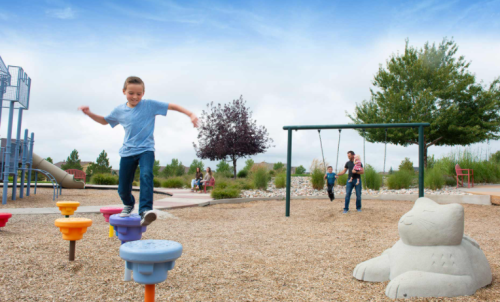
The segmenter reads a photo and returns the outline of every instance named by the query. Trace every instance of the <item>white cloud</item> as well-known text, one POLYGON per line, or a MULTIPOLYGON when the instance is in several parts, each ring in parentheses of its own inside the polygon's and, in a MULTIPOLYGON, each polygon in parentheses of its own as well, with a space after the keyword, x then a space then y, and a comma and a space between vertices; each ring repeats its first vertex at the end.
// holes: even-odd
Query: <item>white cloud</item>
POLYGON ((59 9, 50 9, 46 10, 46 14, 51 17, 65 20, 70 19, 74 19, 76 14, 75 15, 75 11, 70 7, 65 7, 67 8, 59 9))
MULTIPOLYGON (((119 161, 118 151, 123 140, 123 129, 119 126, 114 129, 96 124, 75 110, 80 105, 88 104, 95 113, 105 115, 124 100, 121 90, 125 77, 138 74, 146 83, 146 97, 179 104, 199 114, 208 102, 227 103, 243 94, 260 125, 266 126, 276 145, 265 154, 254 156, 255 161, 286 161, 286 132, 281 128, 285 125, 328 124, 345 124, 350 122, 344 111, 352 112, 356 103, 368 98, 372 79, 378 68, 391 54, 404 49, 404 36, 391 36, 363 46, 338 41, 333 48, 323 44, 267 48, 253 47, 236 48, 230 44, 220 43, 158 49, 143 48, 138 55, 126 42, 109 41, 101 45, 102 51, 96 54, 65 51, 63 44, 60 52, 52 53, 32 50, 28 52, 6 46, 2 51, 2 57, 7 64, 23 66, 33 80, 30 109, 25 115, 23 128, 28 127, 36 133, 35 152, 44 157, 51 156, 56 162, 65 159, 74 148, 78 149, 82 160, 94 160, 104 148, 108 153, 113 167, 118 167, 119 161)), ((158 117, 156 125, 156 155, 163 165, 177 158, 187 165, 196 157, 192 144, 197 134, 187 118, 176 112, 170 112, 166 118, 158 117)), ((480 37, 455 36, 460 48, 459 53, 472 61, 471 70, 488 84, 500 71, 500 61, 496 54, 500 52, 500 43, 480 37)), ((317 131, 293 132, 293 165, 304 165, 307 169, 312 159, 322 157, 317 131)), ((354 130, 344 130, 340 147, 339 168, 346 161, 346 151, 353 150, 360 154, 364 145, 361 138, 354 130)), ((387 171, 391 165, 395 169, 404 157, 409 157, 417 164, 417 146, 404 147, 388 146, 387 171)), ((322 131, 326 159, 332 164, 336 162, 338 131, 322 131)), ((367 144, 366 162, 381 170, 383 165, 383 144, 367 144)), ((429 152, 439 156, 450 151, 451 147, 432 147, 429 152)), ((1 132, 4 137, 6 132, 6 111, 4 109, 1 132)), ((419 36, 409 41, 414 45, 422 45, 425 40, 419 36)), ((491 142, 491 151, 500 150, 500 142, 491 142)), ((472 148, 485 148, 485 143, 472 148)), ((237 165, 244 165, 242 159, 237 165)))

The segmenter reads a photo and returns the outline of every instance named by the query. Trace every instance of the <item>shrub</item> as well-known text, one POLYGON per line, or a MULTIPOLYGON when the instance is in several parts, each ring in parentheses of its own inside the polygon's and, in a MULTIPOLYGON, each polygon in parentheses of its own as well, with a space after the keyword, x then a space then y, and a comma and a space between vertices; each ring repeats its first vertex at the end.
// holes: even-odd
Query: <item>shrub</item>
POLYGON ((444 186, 445 182, 445 179, 443 171, 437 168, 432 168, 430 169, 426 169, 424 176, 424 184, 425 188, 431 189, 433 190, 440 189, 444 186))
POLYGON ((156 178, 154 178, 153 181, 154 187, 161 187, 161 183, 160 179, 156 178))
POLYGON ((222 189, 218 187, 211 191, 211 197, 215 199, 219 199, 238 198, 240 195, 240 190, 236 188, 232 188, 222 189))
POLYGON ((298 174, 303 174, 307 171, 306 170, 301 164, 298 168, 297 166, 295 173, 298 174))
POLYGON ((490 158, 490 162, 491 161, 497 164, 500 164, 500 151, 495 152, 497 153, 491 154, 490 158))
POLYGON ((414 176, 415 175, 413 171, 403 170, 399 170, 401 171, 395 172, 396 173, 390 175, 388 178, 387 184, 389 189, 408 189, 412 183, 414 176))
POLYGON ((286 180, 285 173, 284 175, 283 173, 276 176, 274 182, 276 188, 285 188, 286 184, 286 180))
POLYGON ((139 182, 135 181, 134 180, 132 185, 135 186, 139 186, 139 182))
POLYGON ((348 180, 348 174, 344 174, 340 176, 339 176, 337 180, 337 185, 345 186, 348 180))
POLYGON ((406 171, 410 171, 414 173, 413 163, 409 158, 405 158, 401 163, 399 166, 399 171, 406 170, 406 171))
POLYGON ((251 181, 239 181, 238 184, 240 189, 245 190, 254 190, 256 188, 254 183, 251 181))
POLYGON ((246 178, 248 175, 248 170, 240 170, 237 175, 238 178, 246 178))
POLYGON ((456 179, 452 177, 448 176, 444 176, 445 182, 446 185, 449 186, 456 186, 456 179))
POLYGON ((229 184, 228 180, 224 178, 221 178, 216 180, 216 184, 217 188, 224 189, 228 187, 229 185, 229 184))
POLYGON ((273 170, 278 171, 280 171, 284 169, 285 167, 285 165, 281 162, 277 162, 279 163, 275 163, 273 166, 273 170))
POLYGON ((366 188, 374 190, 379 190, 382 185, 382 175, 381 175, 375 171, 375 170, 372 166, 368 165, 366 165, 365 170, 363 182, 363 188, 367 189, 366 188))
POLYGON ((274 170, 270 170, 269 173, 270 176, 275 176, 276 175, 276 171, 274 170))
POLYGON ((311 176, 311 182, 314 189, 318 190, 322 190, 324 187, 325 182, 324 175, 325 175, 321 169, 317 168, 313 170, 311 176))
MULTIPOLYGON (((267 189, 268 181, 269 175, 268 177, 267 169, 262 167, 258 168, 253 172, 253 182, 256 188, 265 190, 267 189)), ((256 165, 252 166, 255 167, 256 165)))
POLYGON ((183 178, 179 177, 172 177, 167 179, 161 183, 161 186, 165 188, 183 188, 185 185, 183 178))
POLYGON ((322 171, 324 171, 327 166, 329 166, 329 164, 326 160, 324 163, 321 159, 314 159, 311 164, 310 167, 311 174, 313 174, 313 171, 317 169, 319 169, 322 171))
POLYGON ((93 184, 104 185, 117 185, 119 181, 119 180, 118 176, 110 174, 96 174, 91 177, 91 181, 89 181, 93 184))

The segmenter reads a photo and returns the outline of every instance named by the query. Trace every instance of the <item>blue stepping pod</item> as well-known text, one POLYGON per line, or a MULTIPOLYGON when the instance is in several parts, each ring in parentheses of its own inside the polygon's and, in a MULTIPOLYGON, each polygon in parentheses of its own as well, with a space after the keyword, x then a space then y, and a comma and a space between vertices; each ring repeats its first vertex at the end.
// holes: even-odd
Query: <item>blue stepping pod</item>
POLYGON ((164 281, 167 279, 168 271, 174 269, 175 260, 181 256, 182 252, 182 245, 174 241, 164 240, 142 240, 138 241, 131 241, 120 246, 120 257, 126 261, 127 268, 133 271, 133 278, 137 283, 146 284, 156 284, 164 281))

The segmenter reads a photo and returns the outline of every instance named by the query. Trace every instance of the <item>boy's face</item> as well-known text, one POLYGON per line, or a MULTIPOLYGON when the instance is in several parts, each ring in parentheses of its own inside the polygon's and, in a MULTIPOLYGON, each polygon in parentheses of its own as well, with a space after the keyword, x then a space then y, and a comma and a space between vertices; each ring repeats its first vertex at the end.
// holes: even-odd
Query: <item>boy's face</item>
POLYGON ((329 168, 327 169, 328 173, 332 173, 333 171, 333 169, 331 168, 329 168))
POLYGON ((127 84, 127 87, 123 92, 127 99, 129 107, 134 108, 141 100, 144 94, 144 87, 140 84, 127 84))

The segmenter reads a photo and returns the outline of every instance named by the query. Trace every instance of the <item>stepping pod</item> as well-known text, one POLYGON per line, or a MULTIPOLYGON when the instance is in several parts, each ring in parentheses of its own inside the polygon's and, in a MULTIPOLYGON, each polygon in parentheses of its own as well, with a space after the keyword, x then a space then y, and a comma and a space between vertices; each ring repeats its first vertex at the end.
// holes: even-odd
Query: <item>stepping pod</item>
POLYGON ((79 202, 69 201, 62 201, 56 203, 57 206, 61 212, 62 215, 66 215, 65 216, 67 219, 71 214, 72 216, 80 204, 79 202))
POLYGON ((76 245, 76 241, 82 239, 83 235, 92 224, 92 220, 85 218, 61 218, 55 220, 55 226, 59 227, 62 234, 64 240, 70 240, 69 261, 74 261, 76 245))
MULTIPOLYGON (((104 207, 100 209, 100 211, 103 215, 105 219, 105 221, 109 223, 109 219, 111 215, 116 214, 118 214, 122 212, 123 208, 117 207, 104 207)), ((114 235, 114 229, 112 225, 110 223, 109 228, 109 236, 111 239, 114 235)))
MULTIPOLYGON (((109 216, 109 222, 115 229, 118 237, 122 244, 126 242, 140 240, 142 237, 142 233, 146 231, 147 227, 145 226, 141 226, 141 217, 137 214, 132 214, 127 217, 121 217, 117 214, 109 216)), ((132 271, 125 266, 124 281, 131 281, 132 275, 132 271)))
POLYGON ((182 245, 174 241, 164 240, 141 240, 125 243, 120 248, 120 257, 126 261, 126 265, 128 269, 133 270, 134 274, 134 280, 138 283, 145 284, 145 302, 154 302, 155 298, 155 284, 165 281, 168 275, 168 271, 174 269, 175 260, 179 258, 182 254, 182 245))
POLYGON ((0 228, 5 226, 8 221, 12 216, 12 214, 10 213, 0 213, 0 228))

